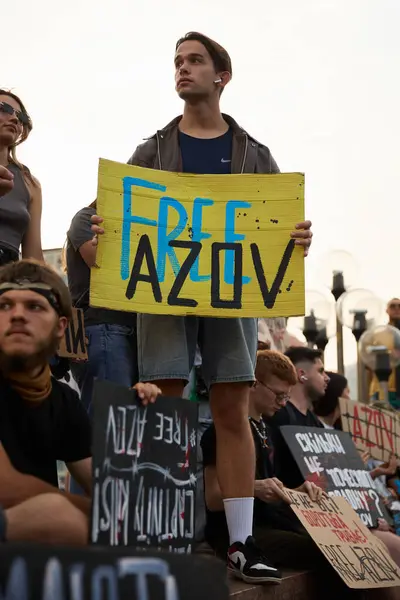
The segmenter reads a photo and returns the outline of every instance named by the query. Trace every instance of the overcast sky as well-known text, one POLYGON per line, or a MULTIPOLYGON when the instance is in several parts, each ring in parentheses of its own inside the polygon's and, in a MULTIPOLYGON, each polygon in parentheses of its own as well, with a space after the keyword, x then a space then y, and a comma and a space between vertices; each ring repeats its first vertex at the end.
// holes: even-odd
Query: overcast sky
POLYGON ((322 253, 337 248, 347 249, 359 262, 357 285, 370 288, 385 298, 400 294, 399 270, 400 182, 400 35, 400 1, 396 0, 226 0, 179 1, 175 0, 147 0, 141 3, 130 0, 72 0, 62 3, 51 0, 20 0, 2 5, 2 36, 3 58, 0 69, 0 85, 14 89, 23 99, 33 119, 34 130, 19 154, 42 183, 44 206, 42 232, 44 248, 61 247, 72 216, 96 197, 98 157, 125 162, 139 142, 180 113, 182 106, 174 91, 173 57, 175 40, 189 30, 198 30, 218 40, 231 53, 234 77, 222 97, 222 109, 231 115, 256 138, 269 146, 282 171, 304 171, 306 175, 306 215, 314 221, 314 244, 308 264, 308 285, 314 288, 322 253))

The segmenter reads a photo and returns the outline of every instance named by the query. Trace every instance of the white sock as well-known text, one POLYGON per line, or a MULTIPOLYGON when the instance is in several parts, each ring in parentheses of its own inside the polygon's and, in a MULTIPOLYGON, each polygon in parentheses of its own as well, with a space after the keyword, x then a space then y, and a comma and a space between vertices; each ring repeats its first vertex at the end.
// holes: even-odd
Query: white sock
POLYGON ((234 498, 224 499, 224 507, 230 539, 230 545, 236 542, 240 542, 245 543, 248 537, 252 535, 253 529, 253 517, 254 497, 246 497, 244 498, 234 498))

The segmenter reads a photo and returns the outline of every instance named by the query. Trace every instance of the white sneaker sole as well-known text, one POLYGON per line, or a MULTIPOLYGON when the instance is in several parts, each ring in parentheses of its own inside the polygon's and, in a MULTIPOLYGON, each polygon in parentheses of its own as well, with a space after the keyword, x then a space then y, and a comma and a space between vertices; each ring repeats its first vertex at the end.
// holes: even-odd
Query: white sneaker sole
POLYGON ((274 584, 281 584, 282 579, 271 574, 270 576, 266 575, 258 577, 253 577, 244 575, 241 571, 230 567, 228 567, 228 571, 232 574, 237 578, 242 580, 246 583, 250 584, 254 583, 255 584, 269 583, 274 584))

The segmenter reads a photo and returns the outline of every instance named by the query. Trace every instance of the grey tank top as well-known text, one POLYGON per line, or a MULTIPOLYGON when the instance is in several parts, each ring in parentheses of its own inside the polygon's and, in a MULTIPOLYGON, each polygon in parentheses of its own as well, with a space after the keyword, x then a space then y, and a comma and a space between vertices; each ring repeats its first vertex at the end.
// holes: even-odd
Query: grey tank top
POLYGON ((11 192, 0 198, 0 246, 19 252, 21 243, 30 223, 30 214, 29 210, 30 196, 21 171, 17 165, 10 164, 6 167, 14 174, 14 186, 11 192))

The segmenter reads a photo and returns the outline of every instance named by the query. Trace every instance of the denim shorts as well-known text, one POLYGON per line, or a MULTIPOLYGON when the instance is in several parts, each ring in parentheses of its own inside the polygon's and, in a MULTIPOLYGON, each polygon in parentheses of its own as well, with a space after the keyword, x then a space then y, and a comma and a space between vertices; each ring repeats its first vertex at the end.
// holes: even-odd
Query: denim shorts
POLYGON ((194 363, 197 343, 200 349, 202 360, 202 372, 205 382, 208 387, 215 383, 253 382, 257 347, 257 318, 233 318, 185 317, 164 315, 138 314, 137 320, 138 336, 138 364, 140 381, 153 381, 167 379, 177 379, 187 381, 194 363))

